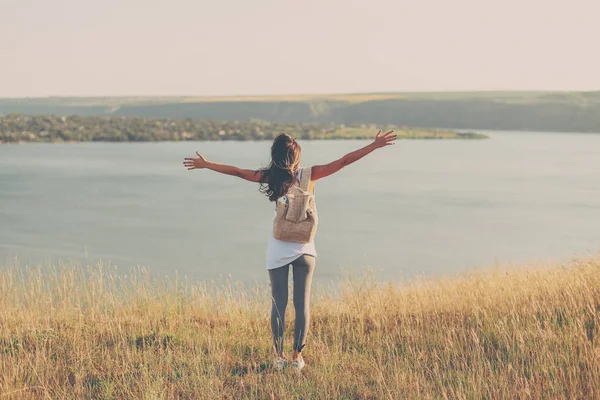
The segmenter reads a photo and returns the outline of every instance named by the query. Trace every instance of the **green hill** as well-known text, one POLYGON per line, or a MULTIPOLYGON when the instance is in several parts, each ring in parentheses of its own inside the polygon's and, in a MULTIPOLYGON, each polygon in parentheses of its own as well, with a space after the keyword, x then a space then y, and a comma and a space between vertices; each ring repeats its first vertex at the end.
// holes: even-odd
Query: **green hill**
POLYGON ((584 132, 600 132, 600 91, 592 92, 451 92, 429 93, 382 93, 330 95, 249 96, 233 97, 115 97, 82 98, 62 97, 11 99, 0 99, 0 114, 12 113, 95 116, 102 115, 181 119, 186 118, 220 120, 245 120, 253 118, 282 123, 387 124, 430 128, 530 130, 584 132))

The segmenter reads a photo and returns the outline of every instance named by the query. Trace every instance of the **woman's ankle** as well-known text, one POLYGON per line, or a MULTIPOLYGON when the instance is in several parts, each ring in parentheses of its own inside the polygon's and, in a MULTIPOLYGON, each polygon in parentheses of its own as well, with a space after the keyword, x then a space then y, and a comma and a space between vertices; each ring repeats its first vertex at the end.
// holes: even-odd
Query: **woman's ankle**
POLYGON ((305 346, 305 344, 303 344, 299 346, 294 345, 293 356, 293 360, 300 360, 302 359, 302 355, 301 353, 305 346))

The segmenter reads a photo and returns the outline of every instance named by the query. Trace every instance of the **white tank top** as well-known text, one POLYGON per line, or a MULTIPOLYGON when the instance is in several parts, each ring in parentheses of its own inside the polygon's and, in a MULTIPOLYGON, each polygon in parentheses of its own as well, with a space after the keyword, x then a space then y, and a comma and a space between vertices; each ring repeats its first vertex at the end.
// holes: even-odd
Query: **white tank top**
MULTIPOLYGON (((274 238, 272 231, 271 236, 268 243, 266 268, 267 270, 285 266, 305 254, 316 257, 317 255, 315 247, 314 240, 308 243, 302 243, 283 241, 274 238)), ((300 181, 303 169, 302 168, 298 171, 297 180, 300 181)))

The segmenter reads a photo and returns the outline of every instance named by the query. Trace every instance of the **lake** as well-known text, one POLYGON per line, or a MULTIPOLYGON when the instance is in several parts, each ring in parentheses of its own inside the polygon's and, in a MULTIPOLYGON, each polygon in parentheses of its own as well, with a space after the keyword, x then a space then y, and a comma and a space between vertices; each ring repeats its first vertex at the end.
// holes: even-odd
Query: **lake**
MULTIPOLYGON (((490 140, 404 140, 374 153, 315 184, 321 225, 315 240, 318 254, 315 278, 323 282, 338 280, 344 273, 372 268, 378 279, 393 279, 420 274, 438 276, 498 264, 529 263, 547 260, 566 261, 573 257, 595 255, 600 248, 600 134, 480 131, 489 135, 490 140)), ((143 265, 156 274, 207 280, 227 278, 243 282, 266 281, 265 254, 275 208, 258 190, 258 185, 206 170, 187 171, 182 165, 183 158, 201 152, 210 160, 253 169, 267 164, 271 142, 160 142, 156 143, 104 143, 0 145, 0 260, 7 266, 17 258, 20 265, 72 259, 94 262, 100 259, 124 269, 131 265, 143 265)), ((365 141, 302 141, 303 165, 327 163, 369 142, 365 141)))

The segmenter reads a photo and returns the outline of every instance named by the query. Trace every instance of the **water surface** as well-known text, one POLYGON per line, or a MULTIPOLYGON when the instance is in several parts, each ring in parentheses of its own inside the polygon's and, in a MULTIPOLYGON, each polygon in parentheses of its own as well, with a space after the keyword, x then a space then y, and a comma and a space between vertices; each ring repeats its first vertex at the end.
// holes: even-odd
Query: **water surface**
MULTIPOLYGON (((395 278, 417 274, 440 275, 501 263, 530 262, 596 254, 600 247, 600 135, 567 133, 489 132, 491 140, 403 140, 394 146, 379 150, 315 185, 321 222, 316 240, 318 256, 316 276, 324 282, 341 277, 343 272, 372 267, 380 278, 395 278)), ((0 145, 0 259, 18 258, 22 264, 60 258, 103 259, 119 266, 142 265, 159 274, 180 273, 194 279, 214 279, 220 275, 243 281, 266 280, 265 253, 273 216, 273 205, 257 191, 258 185, 208 171, 187 171, 182 165, 183 158, 199 150, 210 160, 252 168, 267 165, 270 142, 164 142, 156 143, 108 143, 0 145)), ((368 143, 364 140, 303 142, 303 165, 325 163, 368 143)))

